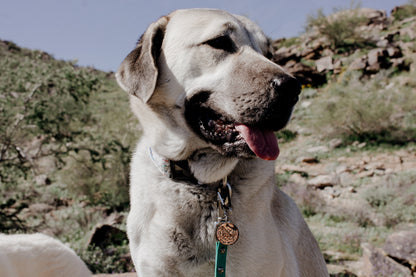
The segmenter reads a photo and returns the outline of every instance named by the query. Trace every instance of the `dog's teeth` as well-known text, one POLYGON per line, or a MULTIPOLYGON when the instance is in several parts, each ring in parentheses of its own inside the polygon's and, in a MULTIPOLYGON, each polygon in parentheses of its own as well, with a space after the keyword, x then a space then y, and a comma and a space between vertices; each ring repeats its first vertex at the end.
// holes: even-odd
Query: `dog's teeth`
POLYGON ((199 122, 200 129, 205 136, 210 140, 214 142, 223 143, 231 143, 236 140, 241 138, 235 128, 234 123, 227 122, 224 118, 218 119, 211 119, 206 117, 199 122))
POLYGON ((200 119, 199 123, 199 127, 202 129, 205 129, 204 124, 200 119))

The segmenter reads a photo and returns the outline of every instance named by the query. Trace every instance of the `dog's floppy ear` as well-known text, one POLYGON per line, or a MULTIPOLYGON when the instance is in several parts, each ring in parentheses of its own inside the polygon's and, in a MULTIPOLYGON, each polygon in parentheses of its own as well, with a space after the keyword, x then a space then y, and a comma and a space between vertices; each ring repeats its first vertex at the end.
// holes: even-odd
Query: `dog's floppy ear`
POLYGON ((124 60, 121 64, 116 73, 116 78, 119 85, 127 92, 140 98, 146 103, 152 95, 156 86, 158 75, 158 59, 160 55, 162 43, 168 19, 167 17, 163 17, 151 24, 140 39, 136 47, 124 60))

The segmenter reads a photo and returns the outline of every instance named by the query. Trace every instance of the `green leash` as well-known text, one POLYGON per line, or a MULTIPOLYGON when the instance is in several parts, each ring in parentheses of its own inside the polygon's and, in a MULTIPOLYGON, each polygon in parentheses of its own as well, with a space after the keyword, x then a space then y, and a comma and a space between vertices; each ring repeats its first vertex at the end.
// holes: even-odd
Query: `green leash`
POLYGON ((216 251, 215 270, 215 277, 225 277, 226 265, 227 245, 223 245, 221 242, 217 241, 216 244, 216 251))
POLYGON ((231 213, 231 196, 232 192, 231 187, 227 181, 226 176, 223 180, 222 185, 217 188, 217 201, 219 214, 218 219, 216 226, 215 235, 217 240, 216 245, 215 272, 215 277, 225 277, 226 267, 226 261, 227 249, 228 245, 232 245, 237 242, 239 236, 239 232, 237 227, 228 220, 228 217, 231 213))

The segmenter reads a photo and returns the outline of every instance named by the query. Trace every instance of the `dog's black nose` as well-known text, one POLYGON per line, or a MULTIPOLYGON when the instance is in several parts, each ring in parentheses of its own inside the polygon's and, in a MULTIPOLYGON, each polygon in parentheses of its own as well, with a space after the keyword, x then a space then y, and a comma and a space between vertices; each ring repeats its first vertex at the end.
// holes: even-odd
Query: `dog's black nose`
POLYGON ((262 116, 259 122, 263 127, 276 131, 282 129, 287 123, 292 113, 293 108, 297 101, 298 101, 301 90, 301 86, 299 82, 293 77, 286 74, 277 76, 270 81, 271 90, 269 103, 262 116))
POLYGON ((272 87, 276 90, 277 90, 277 93, 281 95, 289 93, 295 95, 299 95, 301 91, 301 85, 299 81, 295 78, 289 75, 283 75, 285 76, 280 76, 276 78, 274 78, 271 82, 272 87))
POLYGON ((298 97, 301 91, 301 85, 299 81, 293 77, 289 75, 284 75, 273 79, 271 82, 271 86, 272 86, 274 91, 280 102, 282 102, 282 101, 288 105, 293 105, 298 101, 299 97, 298 97))

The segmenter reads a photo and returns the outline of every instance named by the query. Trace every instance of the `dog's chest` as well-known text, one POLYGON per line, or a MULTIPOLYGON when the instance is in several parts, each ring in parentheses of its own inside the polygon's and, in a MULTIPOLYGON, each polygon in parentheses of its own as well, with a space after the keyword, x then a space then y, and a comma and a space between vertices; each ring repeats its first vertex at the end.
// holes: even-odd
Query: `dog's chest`
POLYGON ((218 213, 216 202, 216 191, 197 186, 180 184, 174 191, 177 197, 173 197, 171 204, 174 209, 170 210, 173 222, 172 226, 169 230, 169 238, 172 247, 179 257, 183 258, 184 262, 196 265, 207 262, 215 257, 215 223, 217 219, 218 213))

